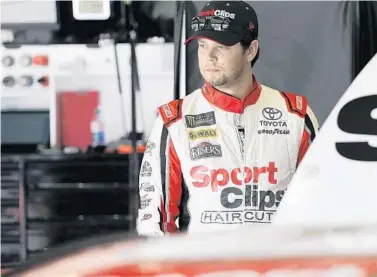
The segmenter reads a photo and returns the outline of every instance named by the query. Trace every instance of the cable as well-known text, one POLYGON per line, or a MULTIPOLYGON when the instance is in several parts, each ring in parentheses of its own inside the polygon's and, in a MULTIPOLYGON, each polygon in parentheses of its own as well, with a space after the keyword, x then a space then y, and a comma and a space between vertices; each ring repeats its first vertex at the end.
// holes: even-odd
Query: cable
MULTIPOLYGON (((132 124, 132 128, 130 133, 130 137, 133 151, 132 150, 129 165, 129 178, 130 182, 129 184, 131 191, 131 195, 138 195, 139 193, 138 178, 139 180, 139 156, 137 150, 137 141, 136 118, 137 114, 136 113, 137 109, 136 98, 136 90, 140 89, 137 63, 136 50, 136 43, 137 35, 136 31, 137 25, 133 15, 132 5, 131 1, 127 1, 129 12, 128 21, 131 29, 129 33, 130 37, 131 47, 131 102, 132 124)), ((130 214, 134 216, 134 220, 131 221, 130 226, 130 230, 136 230, 136 225, 137 217, 139 206, 139 199, 140 198, 136 197, 135 201, 130 201, 129 207, 130 209, 130 214)))
POLYGON ((181 41, 183 25, 183 18, 185 6, 185 1, 180 1, 178 2, 177 3, 177 15, 175 19, 174 34, 174 99, 179 99, 180 97, 180 73, 181 53, 181 45, 182 45, 181 41))
POLYGON ((117 78, 117 83, 118 89, 120 96, 121 100, 120 98, 121 117, 122 133, 124 135, 126 135, 126 116, 124 104, 123 94, 123 90, 121 81, 120 70, 118 54, 117 45, 117 40, 115 37, 113 41, 113 46, 115 58, 115 62, 117 78))

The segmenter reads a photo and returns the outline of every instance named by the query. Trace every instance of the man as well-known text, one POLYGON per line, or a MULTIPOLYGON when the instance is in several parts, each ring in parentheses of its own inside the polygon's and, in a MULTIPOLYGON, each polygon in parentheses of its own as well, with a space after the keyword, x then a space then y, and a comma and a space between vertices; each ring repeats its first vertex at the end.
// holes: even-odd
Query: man
POLYGON ((175 100, 159 108, 159 116, 156 121, 150 137, 141 167, 140 178, 140 205, 137 229, 140 235, 157 236, 176 231, 200 232, 236 228, 254 223, 270 223, 287 188, 293 174, 315 136, 318 129, 318 123, 304 96, 279 91, 260 84, 255 80, 251 69, 258 57, 259 50, 258 39, 258 21, 254 9, 243 1, 218 1, 207 3, 201 11, 199 16, 193 18, 191 26, 196 32, 186 43, 197 39, 199 65, 200 71, 206 82, 204 86, 180 100, 175 100))

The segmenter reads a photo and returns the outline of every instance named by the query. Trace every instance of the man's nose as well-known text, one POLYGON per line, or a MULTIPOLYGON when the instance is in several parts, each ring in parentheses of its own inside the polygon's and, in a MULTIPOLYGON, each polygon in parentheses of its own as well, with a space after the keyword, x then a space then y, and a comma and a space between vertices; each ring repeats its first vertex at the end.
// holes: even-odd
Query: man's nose
POLYGON ((210 61, 215 61, 217 60, 217 56, 216 49, 214 48, 210 48, 208 51, 208 57, 210 61))

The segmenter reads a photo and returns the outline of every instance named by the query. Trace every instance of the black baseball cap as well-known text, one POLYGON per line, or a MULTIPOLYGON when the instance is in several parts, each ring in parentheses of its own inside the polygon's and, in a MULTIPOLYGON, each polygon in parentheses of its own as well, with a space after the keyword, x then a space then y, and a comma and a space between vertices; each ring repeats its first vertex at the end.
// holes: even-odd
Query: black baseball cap
POLYGON ((219 43, 227 46, 231 46, 241 41, 250 30, 253 38, 258 38, 258 19, 255 10, 248 4, 243 1, 211 1, 206 3, 200 12, 199 17, 206 17, 217 16, 230 19, 229 27, 224 31, 218 31, 211 29, 204 29, 196 31, 185 43, 186 44, 195 39, 202 38, 206 38, 211 39, 219 43))

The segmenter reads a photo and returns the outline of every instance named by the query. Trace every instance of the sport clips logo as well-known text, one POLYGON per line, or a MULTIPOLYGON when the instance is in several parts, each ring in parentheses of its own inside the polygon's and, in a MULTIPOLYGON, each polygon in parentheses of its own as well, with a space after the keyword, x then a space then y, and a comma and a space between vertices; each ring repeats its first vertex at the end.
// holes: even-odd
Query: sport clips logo
POLYGON ((285 190, 266 190, 260 189, 258 184, 262 179, 266 183, 273 185, 277 184, 276 174, 278 171, 274 162, 269 162, 268 166, 256 167, 245 167, 244 170, 237 168, 229 170, 224 168, 214 169, 210 169, 203 165, 196 166, 191 169, 190 173, 193 180, 192 185, 198 188, 205 188, 210 187, 211 191, 219 195, 219 205, 224 208, 218 211, 204 211, 201 216, 201 222, 209 224, 240 224, 245 222, 250 223, 270 223, 272 218, 284 195, 285 190))
POLYGON ((209 10, 200 12, 200 16, 206 17, 207 16, 217 16, 221 17, 234 19, 235 18, 235 14, 234 13, 230 13, 225 10, 217 10, 211 9, 213 10, 209 10))

